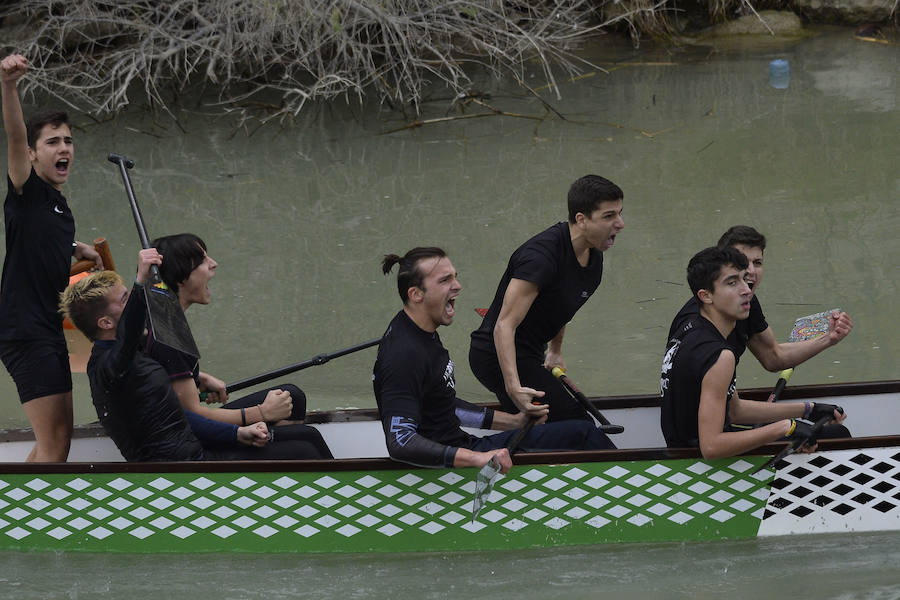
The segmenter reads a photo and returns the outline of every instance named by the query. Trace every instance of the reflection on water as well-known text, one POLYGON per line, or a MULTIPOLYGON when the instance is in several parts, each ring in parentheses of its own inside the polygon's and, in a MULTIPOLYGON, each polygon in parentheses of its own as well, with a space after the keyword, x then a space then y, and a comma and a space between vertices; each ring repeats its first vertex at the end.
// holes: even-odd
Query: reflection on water
MULTIPOLYGON (((542 91, 564 120, 518 89, 486 79, 479 84, 503 111, 544 118, 493 117, 451 121, 382 135, 413 120, 377 107, 335 104, 317 107, 290 127, 265 126, 249 136, 229 120, 204 117, 188 106, 178 115, 185 134, 170 121, 137 114, 99 125, 77 118, 75 168, 66 190, 76 215, 79 239, 107 236, 121 272, 133 271, 138 242, 118 173, 104 156, 114 150, 136 159, 132 177, 151 236, 187 231, 201 234, 218 263, 211 306, 195 306, 188 313, 207 371, 229 382, 377 337, 399 306, 394 279, 380 275, 379 256, 424 244, 442 245, 450 254, 464 284, 455 324, 440 331, 457 364, 457 387, 463 397, 480 402, 491 398, 470 375, 466 361, 469 333, 479 322, 473 309, 488 304, 511 250, 527 238, 565 216, 565 193, 572 180, 590 171, 609 177, 624 189, 626 228, 607 255, 604 283, 567 330, 564 354, 572 376, 589 394, 655 392, 668 322, 689 294, 683 275, 687 259, 734 223, 754 224, 769 237, 766 278, 759 294, 776 335, 785 338, 794 318, 837 305, 849 311, 857 324, 850 338, 797 371, 796 383, 884 379, 897 377, 897 283, 898 225, 898 76, 895 47, 856 41, 848 30, 828 30, 818 37, 781 47, 694 49, 674 54, 607 43, 584 51, 609 69, 562 85, 562 100, 542 91), (768 85, 768 64, 772 58, 787 58, 791 66, 791 87, 778 91, 768 85)), ((290 377, 308 392, 312 409, 374 405, 369 378, 375 351, 367 350, 290 377)), ((25 424, 10 378, 0 373, 1 426, 25 424)), ((740 386, 770 385, 775 379, 747 359, 740 367, 740 386)), ((76 376, 76 421, 94 420, 84 375, 76 376)), ((437 89, 422 118, 444 117, 452 104, 437 89)), ((464 115, 481 110, 469 104, 464 115)))

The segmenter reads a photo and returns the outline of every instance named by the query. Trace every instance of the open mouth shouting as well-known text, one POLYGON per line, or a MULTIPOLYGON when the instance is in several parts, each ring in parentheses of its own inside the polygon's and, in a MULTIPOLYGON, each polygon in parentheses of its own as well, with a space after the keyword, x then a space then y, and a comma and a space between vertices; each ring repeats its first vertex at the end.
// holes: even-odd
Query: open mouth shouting
POLYGON ((750 289, 751 293, 755 293, 755 287, 757 283, 756 279, 749 276, 745 276, 744 279, 745 283, 747 284, 750 289))
POLYGON ((456 296, 449 298, 445 306, 445 313, 448 319, 452 319, 455 314, 455 306, 456 296))
POLYGON ((66 158, 60 158, 55 164, 55 168, 57 176, 63 178, 67 177, 69 171, 70 159, 66 158))

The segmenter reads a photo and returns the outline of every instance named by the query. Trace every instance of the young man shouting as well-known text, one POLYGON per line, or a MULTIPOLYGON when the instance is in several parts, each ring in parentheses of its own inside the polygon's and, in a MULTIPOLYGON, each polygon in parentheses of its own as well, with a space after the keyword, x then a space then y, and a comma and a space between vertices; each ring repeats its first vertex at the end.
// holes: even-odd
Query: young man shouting
POLYGON ((99 270, 103 267, 100 257, 90 245, 74 241, 75 227, 73 215, 61 190, 70 173, 74 156, 74 146, 66 113, 49 111, 35 114, 26 124, 17 90, 17 82, 28 73, 27 59, 14 53, 0 61, 0 86, 3 120, 8 146, 7 194, 4 206, 6 237, 6 249, 0 286, 0 358, 15 382, 21 403, 33 429, 36 443, 26 460, 40 462, 65 462, 68 456, 73 427, 72 382, 67 349, 57 305, 59 295, 67 285, 72 258, 93 260, 99 270))
MULTIPOLYGON (((746 319, 750 313, 752 293, 746 281, 748 262, 743 253, 731 247, 712 247, 697 253, 687 265, 688 283, 699 305, 698 318, 686 320, 678 327, 674 322, 662 366, 661 389, 662 400, 661 425, 668 447, 698 447, 706 459, 734 456, 783 438, 810 438, 813 429, 800 418, 816 421, 827 414, 838 424, 847 417, 833 405, 806 403, 765 403, 742 400, 735 389, 737 356, 728 341, 738 321, 746 319), (759 428, 735 430, 732 425, 767 423, 759 428)), ((814 443, 804 447, 802 451, 813 451, 814 443)))
MULTIPOLYGON (((511 430, 524 426, 529 418, 536 418, 539 424, 547 418, 547 406, 536 406, 534 410, 514 415, 471 404, 456 396, 454 364, 440 340, 437 329, 452 323, 455 313, 455 301, 462 288, 455 269, 443 249, 431 247, 413 248, 402 257, 392 254, 384 257, 382 268, 385 275, 398 263, 397 287, 404 306, 390 323, 381 341, 373 373, 373 384, 389 453, 393 459, 426 467, 483 467, 495 454, 504 474, 512 466, 509 452, 505 447, 514 430, 478 438, 463 431, 461 427, 511 430)), ((615 446, 588 420, 570 420, 534 426, 518 447, 524 450, 607 449, 615 446)))
POLYGON ((562 347, 566 326, 599 286, 603 272, 603 253, 611 248, 623 227, 623 192, 615 183, 596 175, 586 175, 573 182, 567 194, 568 221, 557 223, 524 243, 511 256, 492 303, 479 328, 471 334, 469 361, 471 369, 480 382, 497 396, 505 411, 536 412, 531 399, 537 398, 550 407, 550 421, 589 418, 582 407, 572 399, 550 370, 557 366, 563 368, 562 347))

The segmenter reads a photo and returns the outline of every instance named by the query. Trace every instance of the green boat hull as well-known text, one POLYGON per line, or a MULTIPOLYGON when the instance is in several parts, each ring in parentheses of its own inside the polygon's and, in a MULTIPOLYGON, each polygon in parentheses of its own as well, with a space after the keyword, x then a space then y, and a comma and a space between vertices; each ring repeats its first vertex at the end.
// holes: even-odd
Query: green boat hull
POLYGON ((119 552, 407 552, 508 549, 603 543, 682 541, 754 538, 758 534, 773 474, 769 470, 750 475, 766 456, 753 456, 709 461, 694 459, 603 462, 517 466, 496 484, 489 502, 473 523, 471 511, 476 470, 398 469, 314 472, 163 472, 0 474, 0 550, 119 552))

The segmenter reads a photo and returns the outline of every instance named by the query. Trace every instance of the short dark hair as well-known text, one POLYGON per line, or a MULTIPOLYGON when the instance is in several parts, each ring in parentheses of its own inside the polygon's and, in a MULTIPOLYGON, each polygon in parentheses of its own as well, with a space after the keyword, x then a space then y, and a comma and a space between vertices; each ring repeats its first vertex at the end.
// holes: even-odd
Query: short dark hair
POLYGON ((64 124, 69 125, 68 115, 65 111, 53 110, 46 110, 33 115, 26 122, 26 127, 27 143, 30 148, 36 149, 36 144, 42 130, 45 126, 50 125, 57 127, 64 124))
POLYGON ((757 247, 764 251, 766 246, 766 238, 753 227, 744 225, 736 225, 731 227, 722 235, 717 243, 718 247, 733 247, 737 245, 744 245, 750 247, 757 247))
POLYGON ((730 246, 720 247, 716 246, 703 249, 691 258, 687 267, 687 278, 691 291, 695 297, 702 288, 710 292, 714 291, 714 283, 721 273, 722 268, 726 266, 732 266, 740 270, 746 269, 749 262, 743 253, 730 246))
POLYGON ((205 242, 197 235, 190 233, 183 233, 157 238, 151 242, 151 246, 156 248, 163 257, 162 263, 159 269, 162 280, 172 291, 177 292, 181 284, 190 277, 192 271, 204 262, 207 250, 205 242))
POLYGON ((570 187, 568 194, 568 219, 570 223, 575 223, 575 216, 580 212, 589 217, 593 212, 599 208, 599 204, 603 202, 622 200, 624 195, 621 189, 615 184, 603 177, 596 175, 585 175, 574 182, 570 187))
POLYGON ((391 254, 384 255, 382 262, 382 270, 385 275, 390 272, 394 264, 400 264, 397 276, 397 289, 405 306, 409 300, 407 292, 410 287, 417 287, 424 290, 424 275, 419 268, 420 261, 430 258, 443 258, 447 256, 443 249, 436 247, 415 247, 402 256, 391 254))

